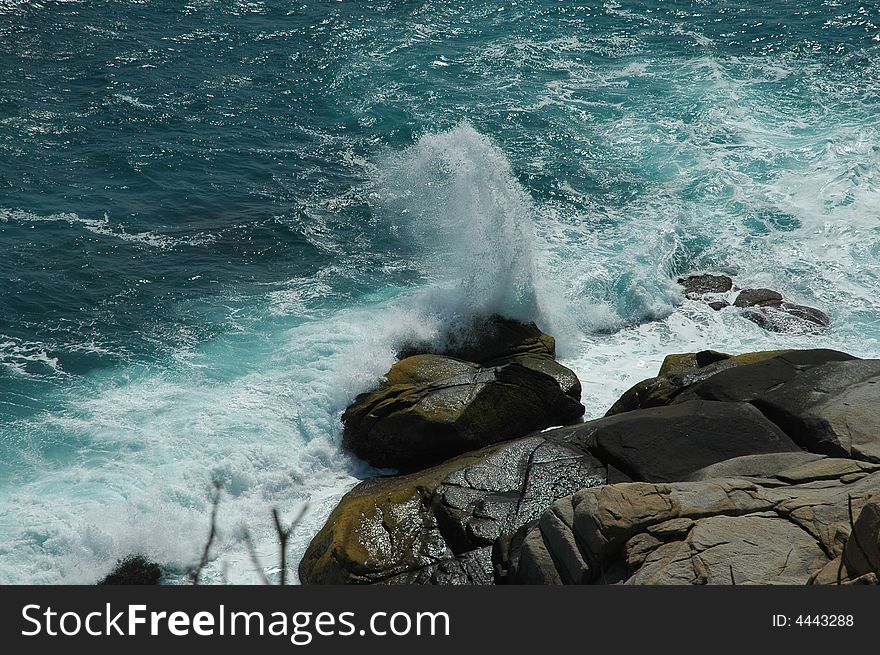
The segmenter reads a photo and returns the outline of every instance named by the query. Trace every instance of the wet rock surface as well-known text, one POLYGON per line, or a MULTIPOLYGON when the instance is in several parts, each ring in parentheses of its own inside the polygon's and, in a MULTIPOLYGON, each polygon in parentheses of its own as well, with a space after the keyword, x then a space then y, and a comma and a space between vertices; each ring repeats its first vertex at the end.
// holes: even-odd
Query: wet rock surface
POLYGON ((538 517, 555 500, 582 488, 606 482, 606 467, 588 453, 552 437, 537 435, 500 444, 456 458, 435 467, 409 475, 377 478, 359 484, 344 497, 310 545, 300 565, 300 579, 306 583, 384 583, 481 584, 493 581, 492 546, 497 540, 538 517))

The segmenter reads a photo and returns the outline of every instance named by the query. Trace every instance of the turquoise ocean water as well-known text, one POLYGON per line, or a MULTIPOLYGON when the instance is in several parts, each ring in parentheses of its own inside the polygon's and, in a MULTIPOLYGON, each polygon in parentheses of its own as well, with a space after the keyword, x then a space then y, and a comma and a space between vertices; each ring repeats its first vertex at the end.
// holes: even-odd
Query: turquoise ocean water
POLYGON ((831 346, 863 356, 880 356, 880 7, 877 1, 484 1, 0 0, 0 583, 93 582, 128 552, 143 552, 180 574, 197 559, 205 536, 212 476, 223 481, 219 540, 210 580, 256 581, 241 535, 247 527, 270 575, 276 575, 269 508, 293 516, 306 501, 311 508, 294 541, 294 560, 343 492, 371 471, 339 450, 339 411, 384 374, 401 342, 415 335, 435 339, 454 321, 489 310, 535 321, 558 337, 561 358, 582 378, 588 416, 598 416, 633 382, 653 374, 666 353, 711 348, 732 352, 794 346, 831 346), (701 269, 734 272, 741 284, 768 286, 830 313, 834 326, 824 335, 768 333, 737 315, 682 299, 674 278, 701 269))

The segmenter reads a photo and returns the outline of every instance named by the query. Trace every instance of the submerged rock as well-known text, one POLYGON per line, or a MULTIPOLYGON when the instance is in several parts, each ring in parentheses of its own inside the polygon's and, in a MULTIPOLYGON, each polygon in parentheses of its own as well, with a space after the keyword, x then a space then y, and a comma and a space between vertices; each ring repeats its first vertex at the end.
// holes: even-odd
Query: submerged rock
POLYGON ((361 483, 345 495, 307 549, 299 568, 301 581, 310 584, 416 583, 421 584, 485 584, 493 582, 492 546, 499 538, 512 533, 528 522, 537 519, 553 501, 582 488, 605 483, 607 469, 588 453, 553 437, 541 434, 496 445, 452 459, 438 466, 410 475, 378 478, 361 483))
MULTIPOLYGON (((624 483, 583 490, 554 503, 535 525, 525 527, 515 540, 519 546, 510 552, 510 581, 517 583, 598 584, 620 582, 628 584, 803 584, 814 581, 838 556, 850 554, 849 502, 857 513, 865 511, 864 523, 858 523, 860 536, 876 537, 875 493, 880 487, 880 466, 848 460, 820 460, 796 466, 799 471, 794 477, 786 469, 769 478, 723 478, 668 484, 624 483), (854 465, 860 474, 852 475, 854 465), (828 473, 837 467, 837 475, 828 473)), ((850 555, 854 576, 868 569, 876 548, 865 558, 850 555)))
POLYGON ((809 329, 826 328, 830 326, 830 319, 827 314, 815 308, 784 302, 777 306, 750 307, 743 312, 744 316, 767 330, 777 332, 789 332, 809 329))
POLYGON ((548 427, 573 422, 585 412, 580 402, 581 385, 574 373, 554 360, 555 341, 531 324, 522 324, 494 317, 472 341, 456 343, 451 350, 457 357, 446 354, 415 354, 398 361, 387 374, 385 383, 373 391, 359 395, 343 414, 343 445, 374 466, 407 469, 430 465, 456 455, 548 427))

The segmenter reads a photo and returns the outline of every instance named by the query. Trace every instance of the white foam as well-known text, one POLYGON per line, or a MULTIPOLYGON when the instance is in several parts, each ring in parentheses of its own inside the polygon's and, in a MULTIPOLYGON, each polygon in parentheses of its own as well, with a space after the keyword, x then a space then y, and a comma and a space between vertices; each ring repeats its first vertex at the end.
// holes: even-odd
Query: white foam
POLYGON ((150 231, 130 232, 126 231, 125 227, 113 224, 108 214, 104 213, 100 218, 82 217, 74 213, 60 213, 41 215, 17 209, 0 208, 0 222, 30 223, 51 222, 61 222, 80 227, 92 233, 139 244, 159 249, 170 249, 184 245, 198 246, 210 243, 214 237, 204 234, 183 238, 176 238, 171 236, 150 231))

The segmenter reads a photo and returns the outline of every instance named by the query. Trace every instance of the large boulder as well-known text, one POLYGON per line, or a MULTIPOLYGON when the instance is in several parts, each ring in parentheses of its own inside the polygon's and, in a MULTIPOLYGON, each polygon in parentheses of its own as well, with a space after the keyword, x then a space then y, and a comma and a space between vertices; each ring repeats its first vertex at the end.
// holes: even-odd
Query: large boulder
POLYGON ((577 435, 572 437, 604 462, 615 467, 634 480, 657 482, 683 480, 704 467, 735 457, 762 453, 795 452, 800 450, 787 435, 752 406, 745 403, 729 403, 695 400, 685 403, 628 412, 585 423, 576 429, 577 435))
POLYGON ((639 383, 625 393, 608 413, 613 415, 647 407, 670 406, 701 400, 732 403, 750 403, 791 438, 801 448, 815 453, 880 462, 880 360, 862 360, 836 350, 817 349, 753 354, 745 356, 729 357, 710 351, 689 355, 669 355, 661 368, 662 375, 639 383))
POLYGON ((855 360, 853 356, 842 352, 826 349, 816 349, 775 353, 770 357, 757 361, 752 361, 740 366, 722 368, 700 380, 696 380, 674 398, 671 402, 684 402, 695 399, 735 402, 751 402, 770 390, 793 380, 798 376, 816 367, 833 362, 855 360))
POLYGON ((540 434, 496 445, 463 455, 426 470, 408 475, 377 478, 361 483, 345 495, 307 549, 299 569, 301 581, 312 584, 386 584, 407 583, 430 584, 485 584, 494 581, 492 548, 496 541, 539 517, 552 502, 579 489, 606 483, 606 468, 591 455, 550 435, 540 434))
MULTIPOLYGON (((870 567, 877 549, 867 552, 859 561, 851 535, 850 513, 857 515, 874 502, 871 496, 880 490, 880 465, 848 460, 824 458, 800 464, 767 478, 722 478, 669 484, 623 483, 582 490, 553 504, 534 525, 525 526, 510 542, 508 582, 534 584, 598 584, 620 582, 635 584, 803 584, 818 580, 838 557, 848 557, 855 574, 870 567)), ((876 512, 867 510, 858 533, 868 541, 877 536, 876 512)))
POLYGON ((555 340, 533 325, 510 321, 496 316, 476 325, 467 333, 450 335, 442 352, 418 352, 430 349, 428 344, 409 345, 402 354, 407 355, 392 367, 382 385, 367 393, 359 395, 343 414, 343 445, 374 466, 409 470, 437 463, 450 457, 508 439, 524 436, 533 431, 574 421, 585 412, 580 402, 581 386, 574 372, 555 361, 555 340))
POLYGON ((343 445, 374 466, 410 469, 439 462, 449 457, 555 425, 560 425, 576 420, 585 412, 579 401, 563 392, 555 378, 540 371, 515 363, 489 368, 437 355, 419 355, 402 360, 388 373, 388 382, 376 390, 359 396, 343 415, 343 445))
POLYGON ((878 584, 880 575, 880 492, 868 499, 852 524, 852 530, 846 541, 842 554, 828 565, 824 571, 818 574, 816 582, 830 584, 845 582, 853 582, 878 584))
POLYGON ((772 477, 782 471, 825 458, 825 455, 799 451, 747 455, 731 458, 695 471, 686 479, 691 481, 706 480, 727 477, 754 477, 765 478, 772 477))

